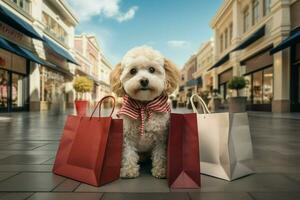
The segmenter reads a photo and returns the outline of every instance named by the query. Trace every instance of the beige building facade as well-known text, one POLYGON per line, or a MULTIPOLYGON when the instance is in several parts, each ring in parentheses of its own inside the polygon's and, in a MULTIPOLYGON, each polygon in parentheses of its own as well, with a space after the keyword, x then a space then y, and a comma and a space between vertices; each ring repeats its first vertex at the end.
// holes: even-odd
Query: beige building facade
MULTIPOLYGON (((212 75, 212 88, 217 88, 225 102, 228 97, 236 95, 235 93, 228 89, 228 82, 235 76, 244 76, 247 81, 247 85, 242 94, 247 96, 248 104, 248 110, 268 111, 277 112, 300 112, 300 99, 299 95, 300 81, 300 73, 299 66, 300 50, 299 46, 300 36, 299 28, 300 24, 300 0, 225 0, 212 20, 210 25, 213 30, 213 58, 213 64, 205 69, 200 67, 194 75, 194 78, 201 75, 203 77, 207 73, 212 75)), ((201 57, 201 49, 198 56, 201 57)), ((203 80, 204 86, 207 85, 203 80)))
POLYGON ((110 94, 110 89, 108 77, 112 69, 110 64, 105 57, 95 36, 86 34, 75 35, 74 48, 76 53, 76 58, 80 65, 76 67, 76 76, 86 76, 93 80, 94 86, 93 91, 85 94, 85 99, 89 101, 91 104, 95 104, 98 101, 103 97, 110 94))
POLYGON ((0 97, 0 110, 4 112, 24 110, 48 110, 52 107, 62 101, 64 106, 73 105, 74 93, 72 85, 73 77, 77 63, 73 55, 74 33, 74 29, 78 22, 67 3, 62 0, 55 1, 39 0, 4 0, 0 2, 0 97))
POLYGON ((179 98, 179 102, 178 100, 180 106, 186 106, 184 105, 188 102, 188 98, 194 93, 198 91, 197 90, 199 86, 199 84, 196 79, 193 78, 193 74, 197 71, 197 58, 196 54, 193 54, 185 64, 182 70, 181 71, 181 76, 178 98, 179 98))
POLYGON ((214 76, 212 71, 208 71, 214 63, 215 59, 214 52, 214 40, 212 39, 202 44, 196 54, 197 58, 197 69, 195 73, 193 74, 193 78, 199 80, 198 91, 199 92, 208 92, 215 88, 213 86, 214 76))

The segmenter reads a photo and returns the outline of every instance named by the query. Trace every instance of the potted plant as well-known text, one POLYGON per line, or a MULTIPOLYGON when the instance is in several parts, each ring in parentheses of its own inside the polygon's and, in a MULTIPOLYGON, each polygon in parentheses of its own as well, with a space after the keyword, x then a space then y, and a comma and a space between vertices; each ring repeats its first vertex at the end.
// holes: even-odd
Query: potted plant
POLYGON ((76 97, 75 104, 77 115, 81 116, 85 116, 86 114, 87 109, 88 105, 88 101, 83 99, 84 95, 84 93, 92 91, 93 85, 92 81, 87 78, 88 77, 82 76, 77 76, 74 81, 73 86, 76 92, 76 97))
POLYGON ((234 77, 233 79, 229 81, 228 86, 229 89, 237 91, 236 92, 236 97, 230 97, 229 100, 229 112, 234 112, 232 113, 241 112, 245 112, 246 110, 247 97, 241 96, 240 95, 240 90, 246 87, 246 81, 244 77, 234 77))

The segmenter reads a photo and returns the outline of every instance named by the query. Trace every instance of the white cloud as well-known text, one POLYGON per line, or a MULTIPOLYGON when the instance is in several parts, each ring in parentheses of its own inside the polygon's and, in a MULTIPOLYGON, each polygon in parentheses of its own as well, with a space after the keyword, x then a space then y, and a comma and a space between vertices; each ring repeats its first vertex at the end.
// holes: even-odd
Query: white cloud
POLYGON ((133 18, 135 14, 138 9, 138 7, 136 6, 131 7, 126 13, 125 13, 118 16, 117 19, 120 23, 121 22, 129 20, 133 18))
POLYGON ((101 15, 107 18, 111 18, 115 19, 120 22, 123 22, 132 19, 135 15, 135 14, 139 7, 135 6, 131 7, 127 12, 122 12, 120 9, 120 4, 121 0, 68 0, 74 11, 79 18, 80 21, 87 21, 92 18, 91 17, 95 16, 99 16, 101 15))
POLYGON ((184 48, 189 46, 191 44, 187 41, 181 40, 171 40, 167 42, 167 43, 169 47, 178 48, 184 48))

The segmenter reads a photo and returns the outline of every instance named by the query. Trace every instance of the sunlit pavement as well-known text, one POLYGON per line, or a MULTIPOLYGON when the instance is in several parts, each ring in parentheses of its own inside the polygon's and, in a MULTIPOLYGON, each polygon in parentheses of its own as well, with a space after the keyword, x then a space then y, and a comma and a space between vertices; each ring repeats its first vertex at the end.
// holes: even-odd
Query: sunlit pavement
MULTIPOLYGON (((250 112, 250 124, 254 148, 254 162, 255 174, 232 182, 225 181, 206 176, 201 176, 203 186, 198 190, 190 190, 170 191, 165 180, 159 180, 151 177, 146 168, 140 178, 127 180, 119 180, 105 186, 97 188, 55 175, 51 173, 52 166, 66 115, 55 115, 49 112, 32 112, 28 113, 20 113, 0 114, 0 200, 21 200, 25 199, 34 200, 52 200, 61 199, 66 200, 123 199, 152 199, 175 199, 234 200, 268 199, 273 200, 300 200, 300 114, 278 114, 250 112)), ((184 110, 176 110, 177 113, 184 110)))

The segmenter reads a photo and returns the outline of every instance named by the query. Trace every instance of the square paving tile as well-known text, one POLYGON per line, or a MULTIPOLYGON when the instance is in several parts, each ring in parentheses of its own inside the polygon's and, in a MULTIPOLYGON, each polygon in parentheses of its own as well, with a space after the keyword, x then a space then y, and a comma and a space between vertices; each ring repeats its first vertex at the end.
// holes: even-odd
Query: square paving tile
POLYGON ((17 193, 0 193, 0 200, 24 200, 31 196, 34 193, 25 193, 19 192, 17 193))
MULTIPOLYGON (((0 153, 0 160, 8 157, 9 156, 11 155, 9 154, 4 154, 0 153)), ((0 151, 1 153, 1 149, 0 151)))
POLYGON ((66 179, 66 180, 57 186, 53 191, 58 192, 70 192, 75 190, 80 184, 80 182, 74 180, 68 179, 66 179))
POLYGON ((58 149, 59 143, 50 143, 52 144, 47 144, 43 146, 37 147, 39 148, 34 149, 34 151, 56 151, 58 149))
POLYGON ((1 181, 8 178, 17 174, 18 173, 10 172, 0 172, 0 181, 1 181))
POLYGON ((48 155, 11 155, 13 156, 9 156, 0 160, 0 164, 40 164, 50 159, 52 157, 48 155))
POLYGON ((187 193, 154 193, 150 194, 144 193, 133 193, 135 194, 127 193, 105 193, 102 199, 100 200, 189 200, 187 193))
POLYGON ((299 200, 300 198, 300 192, 295 192, 297 193, 291 192, 283 192, 279 193, 277 192, 274 192, 270 193, 251 193, 251 196, 255 198, 255 200, 299 200))
POLYGON ((147 192, 169 192, 169 190, 166 179, 157 179, 149 175, 145 175, 134 179, 121 179, 100 187, 95 187, 85 184, 81 184, 76 190, 76 192, 142 192, 140 193, 147 192))
POLYGON ((65 180, 65 178, 55 175, 51 173, 21 173, 17 175, 2 182, 0 182, 0 191, 49 191, 53 190, 56 186, 65 180))
POLYGON ((39 147, 46 145, 42 143, 18 143, 14 144, 11 144, 3 146, 1 144, 0 149, 13 150, 32 150, 39 147))
POLYGON ((300 185, 281 174, 255 174, 230 182, 229 182, 211 177, 206 176, 202 176, 202 186, 201 191, 209 192, 213 191, 218 192, 222 191, 231 192, 247 192, 251 191, 255 192, 284 191, 300 191, 300 185))
POLYGON ((296 181, 300 184, 300 173, 289 173, 285 174, 285 175, 292 179, 296 181))
POLYGON ((52 170, 52 165, 20 165, 16 165, 10 164, 12 165, 0 165, 0 172, 51 172, 52 170))
POLYGON ((51 192, 53 193, 36 193, 27 200, 100 200, 102 196, 102 194, 100 193, 57 193, 51 192))
POLYGON ((222 192, 218 193, 211 193, 203 192, 201 193, 189 193, 191 200, 254 200, 246 193, 226 193, 222 192))
POLYGON ((46 165, 44 164, 49 165, 53 165, 55 161, 55 156, 54 158, 50 158, 50 159, 40 164, 43 164, 46 165))

